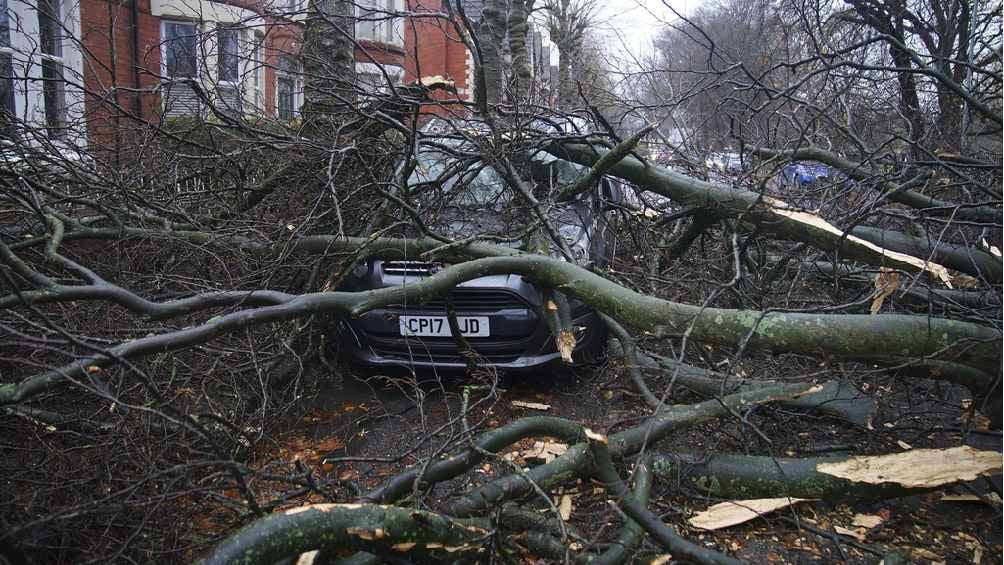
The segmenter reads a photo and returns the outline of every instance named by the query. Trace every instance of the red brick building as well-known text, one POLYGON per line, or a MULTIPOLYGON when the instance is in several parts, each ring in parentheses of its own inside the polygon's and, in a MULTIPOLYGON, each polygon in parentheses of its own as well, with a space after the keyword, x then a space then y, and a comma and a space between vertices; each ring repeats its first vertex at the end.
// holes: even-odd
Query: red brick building
POLYGON ((302 37, 303 10, 297 5, 298 0, 286 0, 280 5, 267 4, 259 0, 228 0, 224 3, 205 0, 135 0, 129 3, 104 0, 80 0, 80 42, 83 52, 83 78, 88 135, 92 144, 110 141, 137 123, 136 116, 152 124, 169 117, 207 117, 210 101, 217 110, 235 114, 293 118, 303 100, 298 54, 302 37))
MULTIPOLYGON (((302 101, 302 80, 298 58, 305 12, 301 0, 136 0, 132 2, 80 0, 80 36, 84 54, 85 106, 91 142, 110 141, 137 121, 127 116, 142 116, 146 122, 185 116, 207 116, 207 98, 221 111, 286 119, 294 117, 302 101)), ((364 87, 379 88, 389 79, 398 84, 437 75, 454 81, 460 99, 470 99, 473 63, 452 22, 440 17, 392 17, 406 11, 447 13, 441 0, 359 0, 356 16, 356 75, 364 87)))
MULTIPOLYGON (((211 108, 222 114, 295 119, 304 98, 300 57, 306 0, 0 0, 0 114, 45 131, 69 145, 117 148, 127 135, 144 135, 145 125, 183 117, 213 118, 211 108)), ((389 80, 398 84, 436 75, 453 80, 458 94, 443 94, 444 100, 470 100, 473 63, 453 23, 447 20, 443 0, 356 0, 357 77, 363 87, 380 88, 389 80), (438 13, 438 17, 405 17, 408 12, 438 13)))

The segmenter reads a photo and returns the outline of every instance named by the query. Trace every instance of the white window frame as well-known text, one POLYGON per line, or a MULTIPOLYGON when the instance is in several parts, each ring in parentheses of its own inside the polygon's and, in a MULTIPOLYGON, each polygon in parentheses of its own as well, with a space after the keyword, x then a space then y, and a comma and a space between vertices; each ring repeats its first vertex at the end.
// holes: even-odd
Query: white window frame
POLYGON ((405 9, 404 0, 356 0, 356 38, 360 39, 403 47, 404 43, 404 17, 398 16, 391 18, 390 14, 403 12, 405 9), (365 20, 368 13, 375 13, 376 20, 365 20), (371 26, 372 32, 361 30, 360 25, 371 26))
POLYGON ((252 105, 257 111, 263 111, 265 106, 265 79, 266 75, 265 46, 266 37, 265 33, 259 30, 255 30, 249 34, 252 42, 249 51, 250 57, 252 86, 251 90, 253 98, 252 105))
MULTIPOLYGON (((84 93, 81 87, 83 72, 83 57, 78 39, 80 26, 80 4, 74 0, 61 0, 56 28, 59 52, 43 54, 41 47, 41 33, 38 7, 35 0, 6 0, 6 8, 10 46, 0 47, 0 52, 11 57, 11 79, 14 122, 38 131, 48 130, 51 141, 59 146, 76 147, 86 143, 86 128, 83 120, 84 93), (62 80, 59 91, 61 100, 60 125, 53 127, 46 118, 45 86, 42 60, 57 62, 62 80)), ((32 135, 21 142, 35 143, 32 135)))
POLYGON ((50 38, 53 43, 53 52, 47 54, 42 47, 45 43, 43 36, 43 12, 39 9, 40 3, 36 5, 36 9, 38 28, 38 56, 41 68, 42 100, 44 123, 50 137, 57 138, 65 137, 68 120, 66 89, 65 31, 63 27, 64 11, 63 5, 66 0, 46 0, 55 7, 55 13, 46 16, 53 21, 55 37, 50 38), (46 63, 54 65, 57 70, 56 78, 45 77, 46 63), (53 89, 56 107, 50 109, 50 89, 53 89))
POLYGON ((280 55, 280 59, 284 57, 288 60, 296 62, 296 70, 292 72, 281 68, 281 62, 277 61, 275 68, 275 95, 274 105, 275 115, 277 119, 283 120, 287 119, 292 120, 299 118, 300 114, 300 109, 304 102, 304 84, 301 63, 294 57, 290 55, 280 55), (280 116, 280 95, 279 88, 280 80, 286 78, 292 78, 294 87, 293 92, 292 116, 288 118, 284 118, 280 116))
POLYGON ((178 18, 162 18, 160 24, 161 74, 165 82, 171 82, 182 78, 200 81, 204 74, 205 66, 200 55, 202 48, 203 31, 200 22, 178 18), (166 27, 171 24, 191 25, 194 28, 195 46, 196 51, 194 55, 195 63, 194 76, 188 77, 176 77, 168 75, 168 66, 167 57, 168 41, 166 37, 166 27))
MULTIPOLYGON (((373 88, 371 93, 380 93, 390 91, 387 82, 384 76, 384 71, 392 79, 392 83, 395 87, 402 84, 405 72, 403 67, 392 65, 380 65, 369 62, 360 62, 355 64, 355 69, 358 76, 376 76, 374 85, 366 84, 359 84, 364 90, 369 91, 371 85, 373 88)), ((365 81, 358 81, 362 83, 365 81)))
POLYGON ((242 61, 245 28, 237 24, 232 24, 221 22, 215 23, 215 43, 213 44, 216 60, 215 71, 216 75, 215 77, 217 84, 238 87, 241 82, 242 70, 241 59, 242 61), (233 80, 223 79, 222 74, 221 58, 223 45, 221 32, 224 30, 236 32, 235 51, 233 54, 235 69, 235 76, 233 80))

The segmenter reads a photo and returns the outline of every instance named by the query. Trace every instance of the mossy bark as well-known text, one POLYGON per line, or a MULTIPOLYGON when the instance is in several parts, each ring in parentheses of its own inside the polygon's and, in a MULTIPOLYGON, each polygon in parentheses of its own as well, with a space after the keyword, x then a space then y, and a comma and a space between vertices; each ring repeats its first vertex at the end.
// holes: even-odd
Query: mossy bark
POLYGON ((821 463, 843 462, 847 457, 813 458, 802 459, 736 455, 712 455, 704 458, 691 455, 659 455, 653 458, 653 472, 657 480, 674 487, 682 485, 706 496, 734 499, 748 499, 786 497, 817 499, 832 501, 878 500, 924 493, 932 489, 907 488, 895 483, 873 484, 853 481, 818 472, 816 467, 821 463))
MULTIPOLYGON (((813 410, 836 417, 859 426, 867 426, 877 407, 874 400, 844 381, 828 381, 817 385, 818 389, 811 393, 788 399, 779 400, 778 404, 791 408, 813 410)), ((658 371, 666 374, 674 384, 704 395, 716 396, 730 393, 740 390, 752 390, 775 383, 768 381, 761 381, 744 379, 696 367, 667 358, 657 358, 640 351, 634 355, 638 363, 645 369, 658 371)), ((609 347, 611 355, 618 355, 624 350, 616 340, 611 340, 609 347)))
POLYGON ((432 560, 452 560, 478 554, 488 540, 490 532, 487 522, 475 520, 456 520, 431 512, 387 506, 351 504, 316 504, 292 509, 267 516, 254 522, 230 536, 201 561, 200 565, 271 565, 282 559, 315 550, 353 549, 390 557, 432 560))

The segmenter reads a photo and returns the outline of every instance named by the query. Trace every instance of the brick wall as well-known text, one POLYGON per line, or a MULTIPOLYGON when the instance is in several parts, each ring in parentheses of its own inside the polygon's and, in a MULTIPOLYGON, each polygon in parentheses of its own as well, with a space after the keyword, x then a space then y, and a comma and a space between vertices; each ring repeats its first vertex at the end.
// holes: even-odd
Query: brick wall
MULTIPOLYGON (((85 105, 89 142, 95 149, 112 151, 133 136, 142 135, 146 123, 155 123, 160 119, 161 103, 159 90, 161 70, 161 18, 151 14, 150 0, 81 0, 81 37, 84 54, 85 105), (139 50, 134 54, 132 1, 138 2, 139 50), (133 63, 137 57, 139 62, 138 93, 133 63)), ((455 103, 469 97, 467 52, 452 22, 437 18, 413 18, 405 24, 405 48, 363 40, 356 52, 356 62, 375 62, 404 68, 406 83, 422 77, 441 76, 454 81, 460 96, 442 93, 443 106, 428 108, 432 112, 440 114, 464 110, 455 103)), ((266 115, 274 117, 276 104, 276 67, 280 54, 299 54, 302 43, 302 28, 299 24, 277 21, 266 17, 265 37, 264 107, 266 115)), ((415 11, 443 11, 442 0, 407 0, 407 9, 415 11)), ((271 4, 270 0, 224 0, 229 4, 264 13, 263 7, 271 4)))
POLYGON ((85 97, 85 118, 88 122, 88 135, 91 145, 99 149, 114 145, 115 141, 143 127, 142 120, 155 120, 159 110, 159 97, 151 91, 159 84, 160 54, 159 44, 160 30, 159 18, 150 15, 149 0, 108 1, 104 0, 81 0, 80 9, 85 97), (138 93, 134 61, 132 1, 138 1, 139 60, 138 93))
MULTIPOLYGON (((437 93, 437 99, 442 100, 440 104, 428 105, 422 110, 443 116, 456 113, 465 113, 464 108, 456 102, 467 100, 471 89, 468 83, 468 63, 467 50, 459 35, 458 26, 444 18, 416 17, 405 24, 405 82, 409 83, 425 77, 439 76, 453 81, 459 95, 443 92, 437 93)), ((417 12, 425 11, 446 12, 442 4, 442 0, 408 0, 409 10, 417 12)))

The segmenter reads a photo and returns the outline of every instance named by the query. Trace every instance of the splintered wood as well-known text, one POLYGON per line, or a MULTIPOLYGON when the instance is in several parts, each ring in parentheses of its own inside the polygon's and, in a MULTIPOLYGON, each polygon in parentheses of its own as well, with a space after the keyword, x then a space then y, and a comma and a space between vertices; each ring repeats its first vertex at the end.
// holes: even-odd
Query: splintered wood
POLYGON ((872 484, 895 483, 907 488, 932 488, 947 484, 975 479, 982 476, 998 473, 1002 470, 1002 458, 1000 453, 992 451, 982 451, 966 446, 946 449, 916 449, 892 455, 850 457, 844 461, 818 464, 816 471, 856 482, 872 484))
POLYGON ((707 530, 716 530, 744 523, 763 515, 809 499, 782 497, 784 498, 770 498, 729 501, 716 504, 703 511, 696 514, 689 520, 690 525, 696 528, 707 530))

